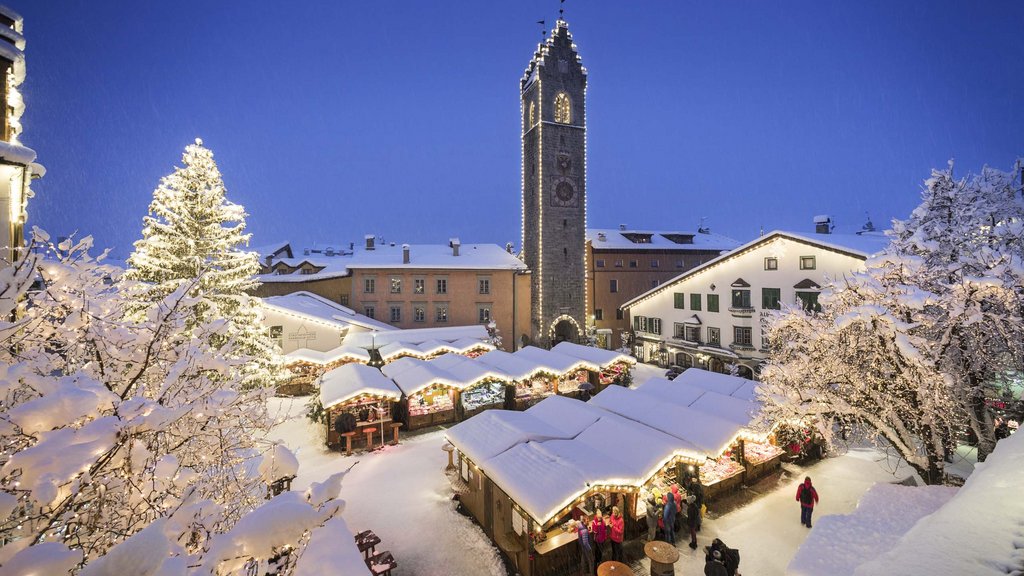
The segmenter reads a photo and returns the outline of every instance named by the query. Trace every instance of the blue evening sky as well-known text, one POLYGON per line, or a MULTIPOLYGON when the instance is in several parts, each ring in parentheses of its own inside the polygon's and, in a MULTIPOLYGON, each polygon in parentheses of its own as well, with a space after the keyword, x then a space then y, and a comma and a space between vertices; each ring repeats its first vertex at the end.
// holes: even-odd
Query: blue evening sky
MULTIPOLYGON (((518 83, 540 37, 539 18, 553 25, 559 4, 553 0, 446 2, 69 1, 7 0, 25 18, 28 70, 24 140, 49 170, 29 207, 30 221, 56 235, 89 233, 123 259, 138 236, 154 186, 179 163, 183 147, 199 135, 215 153, 232 200, 246 206, 255 246, 277 241, 348 243, 373 232, 395 242, 440 243, 455 235, 465 242, 520 242, 520 159, 518 83)), ((588 71, 588 220, 590 226, 694 230, 703 216, 712 229, 746 242, 763 229, 810 230, 814 214, 833 214, 842 228, 857 229, 868 212, 877 225, 909 214, 931 169, 955 157, 960 174, 988 164, 1005 169, 1024 151, 1024 1, 725 1, 603 2, 568 0, 566 17, 588 71)))

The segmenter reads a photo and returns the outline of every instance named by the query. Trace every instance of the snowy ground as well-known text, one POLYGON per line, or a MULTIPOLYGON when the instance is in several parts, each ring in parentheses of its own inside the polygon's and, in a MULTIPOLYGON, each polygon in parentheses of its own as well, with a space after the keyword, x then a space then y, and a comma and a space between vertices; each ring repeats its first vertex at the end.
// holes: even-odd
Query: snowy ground
MULTIPOLYGON (((398 562, 400 576, 467 575, 505 575, 497 550, 472 522, 454 511, 447 477, 442 473, 448 457, 442 450, 443 429, 403 438, 401 445, 366 455, 345 456, 324 449, 321 432, 304 417, 306 399, 274 399, 269 404, 279 423, 269 435, 292 449, 300 460, 300 470, 292 489, 302 489, 356 463, 343 482, 342 497, 348 503, 343 517, 353 531, 371 529, 382 538, 382 549, 390 550, 398 562)), ((905 466, 895 475, 883 455, 871 448, 856 448, 806 467, 784 464, 784 473, 774 485, 758 484, 759 494, 747 494, 750 503, 722 514, 711 506, 695 551, 688 548, 685 536, 676 540, 681 554, 676 574, 703 574, 703 549, 715 536, 741 551, 741 572, 748 575, 783 575, 797 550, 811 532, 799 522, 799 506, 795 499, 797 484, 810 474, 822 500, 813 515, 816 523, 827 515, 852 513, 862 495, 876 482, 895 482, 911 473, 905 466)), ((663 369, 639 364, 634 374, 634 384, 664 373, 663 369)), ((639 575, 650 573, 646 559, 633 565, 639 575)), ((969 454, 958 465, 966 476, 973 464, 969 454)))
POLYGON ((297 453, 300 463, 299 475, 292 484, 292 489, 305 489, 312 481, 321 481, 330 475, 356 464, 343 480, 341 496, 347 503, 343 517, 354 532, 371 529, 383 540, 378 550, 391 550, 399 565, 396 576, 485 575, 504 576, 505 572, 497 551, 479 528, 468 519, 455 512, 450 497, 452 493, 444 469, 448 458, 442 450, 443 431, 439 430, 403 439, 401 445, 366 455, 359 454, 349 457, 325 449, 319 432, 305 416, 305 398, 291 399, 273 398, 269 406, 280 422, 271 432, 271 438, 282 442, 297 453))

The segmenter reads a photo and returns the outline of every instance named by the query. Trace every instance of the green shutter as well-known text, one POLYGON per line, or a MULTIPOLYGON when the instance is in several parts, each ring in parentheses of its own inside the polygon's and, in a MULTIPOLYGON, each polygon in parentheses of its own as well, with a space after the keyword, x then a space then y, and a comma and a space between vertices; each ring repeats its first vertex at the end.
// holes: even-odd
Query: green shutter
POLYGON ((674 293, 674 308, 679 309, 685 309, 685 293, 674 293))
POLYGON ((692 293, 690 296, 690 309, 694 311, 701 311, 701 295, 698 293, 692 293))
POLYGON ((719 296, 716 294, 707 294, 707 310, 710 312, 719 312, 719 296))

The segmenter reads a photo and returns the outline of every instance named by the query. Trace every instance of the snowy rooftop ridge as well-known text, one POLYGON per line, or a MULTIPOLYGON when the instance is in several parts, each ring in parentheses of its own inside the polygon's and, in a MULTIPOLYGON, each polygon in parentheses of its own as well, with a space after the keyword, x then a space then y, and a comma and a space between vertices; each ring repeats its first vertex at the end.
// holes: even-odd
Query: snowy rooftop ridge
POLYGON ((652 289, 637 296, 623 304, 620 308, 627 309, 639 302, 659 293, 670 289, 678 282, 706 271, 730 259, 757 248, 777 238, 783 238, 823 248, 866 260, 873 255, 878 253, 888 246, 889 238, 882 232, 869 232, 862 234, 807 234, 778 230, 774 230, 707 262, 682 273, 652 289))
POLYGON ((313 293, 306 291, 298 291, 287 295, 266 297, 262 299, 263 305, 284 312, 298 315, 325 323, 347 327, 353 325, 369 330, 398 331, 395 327, 357 313, 352 309, 313 293))
POLYGON ((393 329, 374 333, 370 332, 352 333, 346 335, 343 344, 368 349, 376 347, 380 348, 395 343, 411 345, 417 345, 430 341, 436 341, 453 343, 461 340, 463 345, 469 340, 486 343, 489 337, 485 326, 478 324, 474 325, 413 329, 393 329))
POLYGON ((351 363, 334 369, 325 373, 322 377, 320 388, 320 400, 325 409, 351 400, 363 395, 380 396, 396 401, 400 399, 402 394, 398 386, 389 378, 375 368, 357 363, 351 363))
POLYGON ((588 228, 586 232, 586 239, 595 250, 605 249, 628 250, 671 250, 684 251, 711 250, 724 251, 731 250, 741 245, 739 241, 717 233, 694 231, 659 231, 643 229, 630 229, 616 228, 612 229, 588 228))

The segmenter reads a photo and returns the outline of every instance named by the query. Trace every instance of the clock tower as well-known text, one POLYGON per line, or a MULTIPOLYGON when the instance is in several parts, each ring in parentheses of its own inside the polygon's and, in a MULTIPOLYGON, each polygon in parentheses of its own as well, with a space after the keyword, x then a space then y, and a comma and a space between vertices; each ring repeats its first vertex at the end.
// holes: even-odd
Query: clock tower
POLYGON ((584 337, 586 322, 585 299, 586 155, 586 130, 585 99, 587 74, 565 21, 560 18, 550 36, 539 45, 521 81, 522 135, 522 246, 525 261, 532 273, 531 337, 536 344, 550 345, 562 340, 579 341, 584 337))

